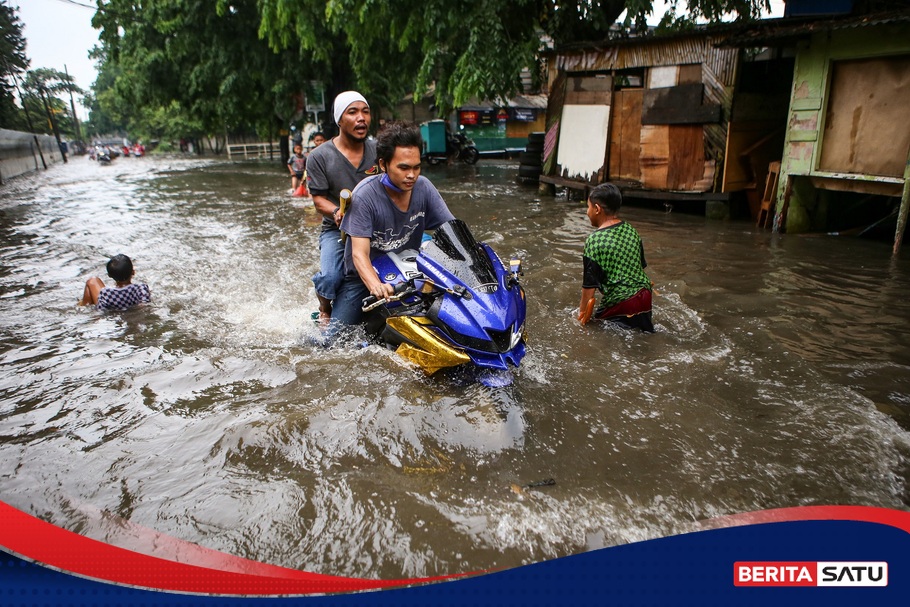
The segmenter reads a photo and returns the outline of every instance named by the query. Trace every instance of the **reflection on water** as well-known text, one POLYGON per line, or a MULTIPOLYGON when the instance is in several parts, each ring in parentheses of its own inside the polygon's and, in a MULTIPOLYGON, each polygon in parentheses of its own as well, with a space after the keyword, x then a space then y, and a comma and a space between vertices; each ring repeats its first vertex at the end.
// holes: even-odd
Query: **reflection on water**
POLYGON ((79 158, 67 165, 4 185, 0 201, 0 499, 58 525, 123 546, 138 545, 141 528, 252 559, 328 574, 397 578, 505 567, 690 530, 699 520, 737 512, 807 504, 866 504, 907 510, 910 448, 910 262, 890 258, 890 245, 848 239, 772 236, 744 223, 716 223, 694 215, 628 207, 623 213, 642 232, 656 288, 655 335, 641 335, 604 327, 579 327, 575 321, 582 241, 589 231, 582 205, 514 184, 516 166, 506 160, 428 169, 452 209, 503 256, 524 258, 530 349, 510 388, 486 388, 451 373, 429 378, 379 346, 320 349, 305 345, 317 333, 309 315, 317 306, 309 278, 317 269, 318 218, 312 208, 288 196, 286 175, 277 165, 124 158, 105 168, 79 158), (133 257, 138 279, 151 285, 154 304, 118 315, 75 307, 86 277, 103 273, 106 258, 121 251, 133 257), (514 490, 552 477, 557 484, 514 490))

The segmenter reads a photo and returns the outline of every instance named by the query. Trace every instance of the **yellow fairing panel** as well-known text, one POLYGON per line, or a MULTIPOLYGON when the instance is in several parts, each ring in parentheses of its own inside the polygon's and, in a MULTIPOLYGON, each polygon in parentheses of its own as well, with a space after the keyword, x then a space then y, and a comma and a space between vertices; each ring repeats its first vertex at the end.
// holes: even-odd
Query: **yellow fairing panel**
POLYGON ((440 369, 459 365, 470 361, 469 356, 440 339, 434 332, 425 326, 429 321, 425 318, 404 316, 388 318, 386 322, 393 329, 417 346, 407 343, 402 343, 395 351, 402 357, 418 365, 429 375, 433 374, 440 369))

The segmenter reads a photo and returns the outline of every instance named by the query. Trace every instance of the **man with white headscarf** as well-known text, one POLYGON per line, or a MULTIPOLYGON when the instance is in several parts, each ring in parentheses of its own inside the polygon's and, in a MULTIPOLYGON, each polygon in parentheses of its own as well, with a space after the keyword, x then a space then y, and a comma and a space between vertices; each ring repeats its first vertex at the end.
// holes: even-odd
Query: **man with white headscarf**
POLYGON ((371 121, 370 108, 365 98, 357 91, 345 91, 336 97, 333 107, 334 118, 340 134, 312 150, 307 161, 307 182, 316 209, 324 216, 320 238, 320 270, 313 278, 319 302, 319 319, 322 324, 327 324, 331 318, 332 304, 344 275, 343 264, 344 246, 339 228, 342 216, 340 205, 340 192, 345 189, 353 190, 356 185, 366 177, 380 173, 377 162, 375 141, 368 139, 368 132, 371 121))

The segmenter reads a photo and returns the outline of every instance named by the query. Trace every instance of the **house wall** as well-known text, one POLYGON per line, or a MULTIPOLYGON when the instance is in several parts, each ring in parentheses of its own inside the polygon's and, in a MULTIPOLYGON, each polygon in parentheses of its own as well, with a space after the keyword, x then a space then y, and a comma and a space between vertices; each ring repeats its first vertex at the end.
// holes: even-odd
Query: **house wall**
MULTIPOLYGON (((844 136, 843 129, 832 129, 826 134, 826 120, 834 120, 828 114, 834 62, 855 59, 892 57, 910 54, 910 40, 904 24, 881 24, 867 27, 816 33, 808 40, 798 44, 788 123, 781 168, 781 182, 776 203, 775 228, 780 228, 785 217, 785 231, 793 233, 824 228, 828 198, 823 192, 837 190, 900 197, 908 174, 894 176, 893 165, 907 166, 909 150, 905 149, 885 169, 885 163, 877 162, 881 167, 877 175, 866 172, 876 169, 861 169, 856 172, 823 170, 824 145, 848 146, 871 140, 870 133, 859 130, 878 129, 881 133, 872 135, 893 144, 896 138, 900 141, 910 141, 910 120, 878 126, 860 118, 861 112, 855 112, 853 134, 844 136)), ((889 95, 906 110, 910 108, 906 96, 895 94, 894 84, 883 85, 891 88, 879 90, 870 87, 869 83, 858 83, 856 88, 865 87, 868 95, 889 95)), ((895 147, 907 147, 900 142, 895 147)))
POLYGON ((647 189, 700 193, 720 191, 719 169, 723 168, 727 129, 732 101, 738 49, 716 47, 720 39, 700 34, 686 37, 560 52, 553 61, 565 89, 561 97, 555 76, 550 88, 544 170, 545 176, 582 183, 596 183, 604 179, 635 181, 647 189), (643 77, 641 88, 591 89, 596 76, 604 77, 607 82, 637 70, 643 77), (638 121, 637 125, 626 124, 630 117, 638 121), (631 109, 624 114, 617 109, 627 106, 631 109), (587 130, 579 126, 589 120, 587 130), (589 115, 597 110, 596 121, 589 115))

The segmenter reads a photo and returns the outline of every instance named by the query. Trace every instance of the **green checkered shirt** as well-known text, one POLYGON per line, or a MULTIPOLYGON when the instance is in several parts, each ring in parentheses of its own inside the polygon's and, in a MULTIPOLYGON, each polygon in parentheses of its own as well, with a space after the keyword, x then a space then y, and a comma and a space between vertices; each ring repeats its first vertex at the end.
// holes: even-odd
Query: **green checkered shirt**
POLYGON ((644 270, 647 265, 641 240, 635 228, 625 222, 596 230, 586 240, 583 255, 584 272, 582 288, 595 288, 604 293, 597 310, 609 308, 631 297, 644 288, 650 289, 651 283, 644 270))

